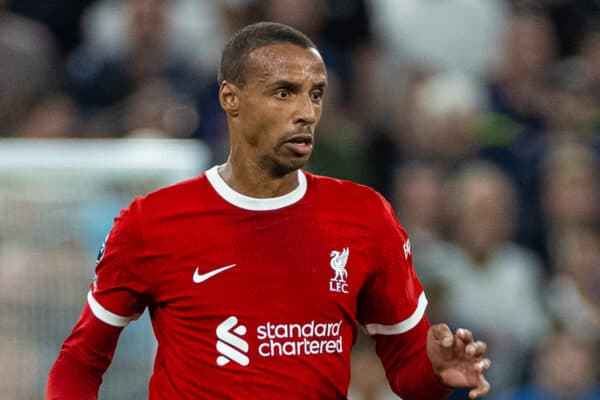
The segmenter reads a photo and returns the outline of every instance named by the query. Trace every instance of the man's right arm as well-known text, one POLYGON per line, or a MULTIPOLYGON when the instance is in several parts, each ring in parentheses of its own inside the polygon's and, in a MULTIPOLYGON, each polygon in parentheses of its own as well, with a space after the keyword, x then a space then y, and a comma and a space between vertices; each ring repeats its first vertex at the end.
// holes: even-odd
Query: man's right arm
POLYGON ((110 364, 121 332, 123 328, 107 324, 96 317, 91 310, 90 305, 86 303, 78 321, 70 335, 65 341, 55 362, 50 371, 47 383, 46 400, 96 400, 99 387, 102 381, 102 376, 110 364))
POLYGON ((97 399, 98 390, 104 373, 110 364, 122 329, 132 320, 137 319, 145 309, 147 302, 148 285, 145 272, 148 265, 139 220, 140 198, 131 203, 129 208, 122 210, 99 252, 96 267, 96 275, 87 294, 87 300, 79 319, 71 333, 65 342, 48 376, 46 400, 80 400, 97 399))

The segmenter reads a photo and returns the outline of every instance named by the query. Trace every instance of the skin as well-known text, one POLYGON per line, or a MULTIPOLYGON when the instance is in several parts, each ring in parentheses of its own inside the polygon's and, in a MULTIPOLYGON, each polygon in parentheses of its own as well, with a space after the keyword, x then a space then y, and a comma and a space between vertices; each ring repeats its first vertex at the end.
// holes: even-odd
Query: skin
MULTIPOLYGON (((298 180, 296 171, 306 164, 312 151, 315 129, 321 117, 324 90, 327 84, 327 72, 321 56, 316 49, 306 49, 290 44, 273 44, 256 49, 248 55, 243 86, 226 81, 220 83, 219 94, 220 103, 227 115, 230 137, 230 152, 227 162, 218 170, 221 176, 229 186, 240 193, 257 198, 266 198, 284 195, 297 187, 298 180), (290 143, 295 139, 298 143, 290 143)), ((467 330, 459 328, 454 336, 445 323, 430 326, 427 339, 427 350, 434 372, 450 387, 472 387, 470 398, 478 398, 488 393, 490 386, 482 374, 490 365, 490 361, 482 356, 486 349, 485 343, 473 340, 473 335, 467 330)))
POLYGON ((490 390, 490 385, 484 377, 484 372, 491 366, 491 361, 483 356, 487 347, 483 341, 475 341, 472 334, 469 330, 459 328, 454 335, 445 323, 432 325, 429 329, 427 337, 427 351, 434 371, 446 385, 453 387, 472 387, 468 395, 472 399, 484 397, 490 390))

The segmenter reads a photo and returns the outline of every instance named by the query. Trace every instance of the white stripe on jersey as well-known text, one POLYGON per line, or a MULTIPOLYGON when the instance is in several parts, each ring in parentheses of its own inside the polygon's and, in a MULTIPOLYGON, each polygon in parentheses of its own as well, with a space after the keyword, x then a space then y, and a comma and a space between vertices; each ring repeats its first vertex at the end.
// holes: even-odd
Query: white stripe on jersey
POLYGON ((424 315, 426 307, 428 303, 424 292, 422 292, 418 300, 418 303, 416 309, 411 316, 404 320, 393 325, 371 324, 367 324, 365 327, 368 334, 373 335, 377 334, 388 335, 400 334, 409 331, 420 322, 424 315))
POLYGON ((92 312, 97 318, 106 323, 113 326, 118 327, 125 327, 130 321, 135 320, 139 318, 139 314, 135 314, 129 317, 124 317, 113 313, 106 309, 96 301, 92 294, 91 289, 87 295, 87 300, 89 305, 92 312))

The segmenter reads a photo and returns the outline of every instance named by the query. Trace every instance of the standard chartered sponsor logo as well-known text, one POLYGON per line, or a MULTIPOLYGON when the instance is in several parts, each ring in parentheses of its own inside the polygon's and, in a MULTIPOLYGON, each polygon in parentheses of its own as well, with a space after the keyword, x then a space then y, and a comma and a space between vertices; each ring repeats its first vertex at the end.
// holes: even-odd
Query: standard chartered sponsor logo
POLYGON ((341 353, 343 348, 342 336, 340 334, 341 326, 343 321, 321 323, 314 320, 303 324, 294 323, 272 324, 271 321, 257 327, 258 351, 259 355, 265 357, 291 356, 327 354, 341 353))
MULTIPOLYGON (((270 322, 260 325, 256 328, 257 350, 259 356, 269 357, 315 355, 343 353, 343 338, 340 333, 343 321, 333 322, 318 322, 313 320, 305 323, 283 323, 275 324, 270 322)), ((219 354, 216 360, 217 364, 222 367, 228 364, 232 361, 243 366, 249 365, 250 361, 248 356, 249 348, 248 342, 241 337, 247 334, 247 328, 238 322, 238 317, 230 316, 221 323, 216 329, 217 342, 216 347, 219 354)))
POLYGON ((234 316, 230 316, 218 326, 216 330, 217 340, 216 348, 220 354, 217 358, 217 364, 222 367, 232 361, 246 367, 249 363, 249 359, 246 354, 249 349, 248 343, 238 336, 244 336, 246 333, 246 327, 242 325, 238 325, 238 319, 234 316))

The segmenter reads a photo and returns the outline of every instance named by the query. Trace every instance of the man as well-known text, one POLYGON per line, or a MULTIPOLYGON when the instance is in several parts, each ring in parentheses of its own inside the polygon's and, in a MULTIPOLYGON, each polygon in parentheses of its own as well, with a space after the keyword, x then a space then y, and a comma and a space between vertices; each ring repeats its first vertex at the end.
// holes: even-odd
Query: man
POLYGON ((405 399, 441 399, 455 386, 473 387, 470 398, 482 397, 490 388, 482 373, 491 363, 483 355, 486 346, 462 328, 453 335, 445 324, 431 326, 424 315, 427 299, 413 269, 410 242, 389 204, 375 191, 353 183, 313 175, 301 170, 311 154, 316 126, 320 118, 328 73, 315 46, 305 35, 285 25, 259 22, 236 33, 224 48, 219 74, 219 100, 227 115, 230 132, 230 154, 226 163, 212 168, 198 177, 136 199, 117 219, 107 239, 81 317, 60 353, 49 375, 47 399, 95 399, 103 372, 109 366, 121 329, 148 307, 159 346, 149 390, 151 399, 276 399, 280 398, 345 399, 349 383, 350 352, 360 323, 373 337, 393 390, 405 399))

